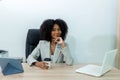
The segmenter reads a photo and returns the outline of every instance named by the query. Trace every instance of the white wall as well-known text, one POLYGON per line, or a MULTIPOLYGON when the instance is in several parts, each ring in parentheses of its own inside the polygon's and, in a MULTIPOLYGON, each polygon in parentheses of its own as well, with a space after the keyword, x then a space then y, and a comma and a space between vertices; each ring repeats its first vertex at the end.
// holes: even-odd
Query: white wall
POLYGON ((70 44, 71 53, 75 61, 75 63, 99 63, 101 62, 103 58, 104 52, 115 48, 116 39, 116 28, 117 0, 0 0, 0 49, 8 50, 9 52, 9 56, 16 57, 24 57, 25 55, 25 42, 28 28, 39 28, 39 27, 44 20, 50 18, 57 19, 55 18, 60 18, 66 21, 69 27, 69 31, 68 36, 66 41, 70 44))

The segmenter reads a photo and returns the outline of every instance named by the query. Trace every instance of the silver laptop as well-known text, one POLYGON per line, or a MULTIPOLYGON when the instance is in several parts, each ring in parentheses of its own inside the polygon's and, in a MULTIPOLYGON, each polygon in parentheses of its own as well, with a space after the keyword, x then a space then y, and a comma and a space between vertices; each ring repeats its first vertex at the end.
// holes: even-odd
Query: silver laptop
POLYGON ((77 74, 78 73, 81 73, 93 76, 99 77, 103 75, 110 70, 111 70, 112 66, 113 68, 113 63, 115 59, 117 51, 117 49, 113 50, 112 50, 108 52, 106 52, 104 57, 103 62, 101 66, 90 64, 89 64, 78 69, 76 69, 77 74))

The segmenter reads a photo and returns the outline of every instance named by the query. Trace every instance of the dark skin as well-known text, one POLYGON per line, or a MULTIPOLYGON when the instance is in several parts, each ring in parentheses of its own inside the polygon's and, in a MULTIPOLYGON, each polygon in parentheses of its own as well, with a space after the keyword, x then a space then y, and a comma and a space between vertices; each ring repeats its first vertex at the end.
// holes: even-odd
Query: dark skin
MULTIPOLYGON (((54 55, 55 48, 57 43, 60 44, 64 49, 65 45, 65 44, 63 40, 60 36, 61 36, 62 32, 60 28, 57 24, 55 24, 52 31, 51 30, 51 35, 52 39, 50 43, 50 47, 51 55, 54 55)), ((42 69, 48 69, 49 67, 48 68, 48 63, 42 61, 40 62, 35 62, 35 66, 36 66, 42 69)))
POLYGON ((42 69, 48 69, 48 65, 47 67, 48 63, 44 62, 35 62, 35 66, 40 67, 42 69))

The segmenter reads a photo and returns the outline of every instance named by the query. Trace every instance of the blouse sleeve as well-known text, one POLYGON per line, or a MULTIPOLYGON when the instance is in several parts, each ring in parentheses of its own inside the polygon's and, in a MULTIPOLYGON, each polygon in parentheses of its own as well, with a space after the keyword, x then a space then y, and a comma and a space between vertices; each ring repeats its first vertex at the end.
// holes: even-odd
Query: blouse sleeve
POLYGON ((70 51, 68 45, 66 43, 66 45, 63 49, 62 47, 62 52, 64 56, 64 60, 66 64, 71 65, 73 64, 73 59, 72 59, 70 51))
POLYGON ((40 50, 40 41, 39 44, 37 46, 28 57, 27 60, 27 62, 31 67, 32 63, 37 62, 37 59, 41 53, 40 50))

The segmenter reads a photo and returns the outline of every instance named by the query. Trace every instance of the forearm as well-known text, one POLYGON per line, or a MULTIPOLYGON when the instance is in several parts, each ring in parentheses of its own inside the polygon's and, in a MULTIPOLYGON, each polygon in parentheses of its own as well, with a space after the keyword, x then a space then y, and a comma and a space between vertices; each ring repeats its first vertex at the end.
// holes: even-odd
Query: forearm
POLYGON ((38 61, 34 58, 32 57, 34 56, 29 55, 27 59, 27 62, 31 67, 33 63, 38 61))
POLYGON ((69 50, 68 47, 64 47, 63 49, 62 47, 62 52, 64 56, 65 63, 69 65, 72 65, 73 63, 73 59, 72 58, 69 50))

